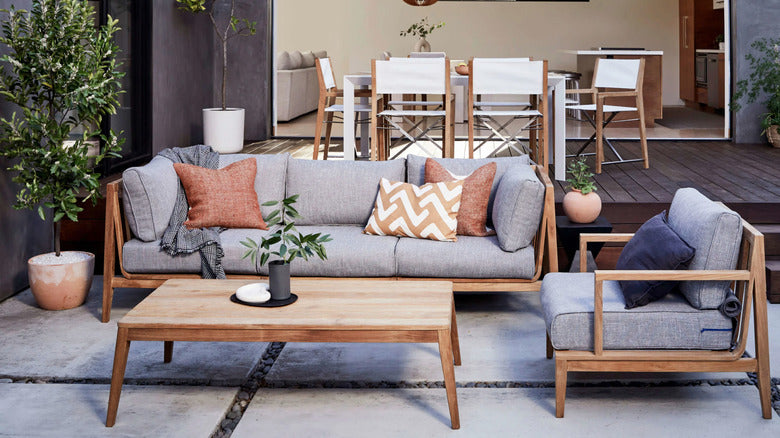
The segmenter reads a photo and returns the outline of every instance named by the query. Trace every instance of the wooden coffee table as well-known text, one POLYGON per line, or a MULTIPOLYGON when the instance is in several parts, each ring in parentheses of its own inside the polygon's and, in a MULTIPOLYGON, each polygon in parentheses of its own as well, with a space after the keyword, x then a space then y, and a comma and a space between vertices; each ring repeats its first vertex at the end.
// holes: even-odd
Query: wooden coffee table
POLYGON ((170 279, 119 320, 106 424, 107 428, 114 425, 131 341, 164 341, 164 362, 172 361, 173 341, 276 342, 341 342, 438 343, 452 427, 459 429, 459 417, 453 364, 461 364, 451 281, 389 281, 322 279, 292 279, 291 290, 300 297, 294 304, 285 307, 271 308, 252 307, 231 302, 229 298, 237 288, 255 280, 226 280, 170 279))

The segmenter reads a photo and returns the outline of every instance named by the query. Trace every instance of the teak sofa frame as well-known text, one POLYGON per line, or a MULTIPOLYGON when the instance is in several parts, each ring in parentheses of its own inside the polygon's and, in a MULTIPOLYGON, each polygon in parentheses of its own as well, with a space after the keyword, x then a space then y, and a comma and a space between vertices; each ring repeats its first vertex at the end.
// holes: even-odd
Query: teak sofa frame
MULTIPOLYGON (((128 223, 125 221, 120 198, 122 191, 122 179, 107 184, 104 256, 102 318, 102 322, 109 322, 113 298, 114 288, 158 288, 166 279, 177 278, 200 278, 199 274, 134 274, 126 271, 123 264, 123 246, 131 234, 128 223)), ((545 272, 557 272, 557 243, 555 225, 555 210, 554 187, 546 172, 541 166, 532 165, 536 174, 545 187, 544 205, 540 225, 533 242, 535 253, 535 273, 531 279, 519 279, 503 278, 493 279, 449 278, 443 279, 453 282, 453 291, 483 292, 518 291, 540 291, 541 279, 545 272)), ((377 280, 443 280, 439 278, 384 277, 377 280)), ((261 276, 245 275, 228 275, 228 278, 267 278, 261 276)))
MULTIPOLYGON (((594 314, 594 351, 554 350, 547 333, 547 359, 555 357, 556 417, 563 417, 568 371, 597 372, 745 372, 756 373, 763 418, 772 419, 769 358, 764 249, 764 236, 751 225, 743 220, 743 233, 737 270, 653 271, 595 271, 594 314), (736 321, 733 341, 734 349, 721 351, 691 350, 603 350, 603 282, 609 280, 661 280, 692 281, 723 280, 730 281, 735 293, 742 303, 742 310, 736 321), (756 358, 744 357, 752 303, 753 309, 756 358)), ((589 242, 627 242, 634 234, 582 234, 580 242, 580 272, 586 272, 586 247, 589 242)))

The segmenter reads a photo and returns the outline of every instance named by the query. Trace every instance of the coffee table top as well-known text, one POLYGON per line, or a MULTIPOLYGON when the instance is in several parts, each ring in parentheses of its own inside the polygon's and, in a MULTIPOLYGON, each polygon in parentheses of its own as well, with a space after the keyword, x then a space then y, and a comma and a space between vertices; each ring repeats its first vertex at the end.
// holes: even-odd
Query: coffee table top
POLYGON ((274 308, 253 307, 231 302, 229 298, 238 287, 258 280, 229 280, 169 279, 117 322, 119 327, 133 328, 286 329, 345 330, 426 330, 449 329, 453 305, 452 283, 447 281, 391 281, 340 279, 291 279, 291 291, 300 297, 293 305, 274 308))

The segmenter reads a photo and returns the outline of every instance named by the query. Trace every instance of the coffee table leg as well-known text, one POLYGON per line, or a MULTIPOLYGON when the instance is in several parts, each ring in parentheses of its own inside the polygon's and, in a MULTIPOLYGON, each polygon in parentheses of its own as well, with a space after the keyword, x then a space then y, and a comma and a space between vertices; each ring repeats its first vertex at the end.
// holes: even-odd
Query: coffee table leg
POLYGON ((452 339, 450 330, 438 330, 438 342, 443 372, 444 380, 451 420, 451 425, 452 429, 459 429, 460 427, 456 390, 456 384, 454 372, 453 359, 452 339))
POLYGON ((172 360, 173 352, 173 348, 174 342, 172 341, 164 341, 164 363, 170 363, 172 360))
POLYGON ((106 420, 106 427, 111 427, 115 424, 119 400, 125 372, 130 344, 128 337, 128 329, 124 328, 118 328, 113 368, 106 420))
POLYGON ((453 302, 452 310, 451 323, 451 340, 453 349, 454 359, 454 365, 459 366, 461 365, 461 359, 457 326, 455 307, 453 302))

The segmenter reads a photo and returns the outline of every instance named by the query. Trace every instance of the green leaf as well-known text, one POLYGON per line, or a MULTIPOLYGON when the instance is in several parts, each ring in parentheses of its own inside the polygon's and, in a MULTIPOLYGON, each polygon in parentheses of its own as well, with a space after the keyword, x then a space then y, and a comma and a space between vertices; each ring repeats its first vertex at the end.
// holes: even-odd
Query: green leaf
POLYGON ((45 220, 45 215, 44 210, 42 206, 39 206, 37 210, 38 212, 39 217, 43 220, 45 220))
POLYGON ((270 256, 268 252, 262 254, 260 260, 260 264, 261 266, 266 264, 270 256))
POLYGON ((261 204, 261 206, 273 206, 277 204, 279 202, 277 201, 268 201, 266 202, 261 204))

